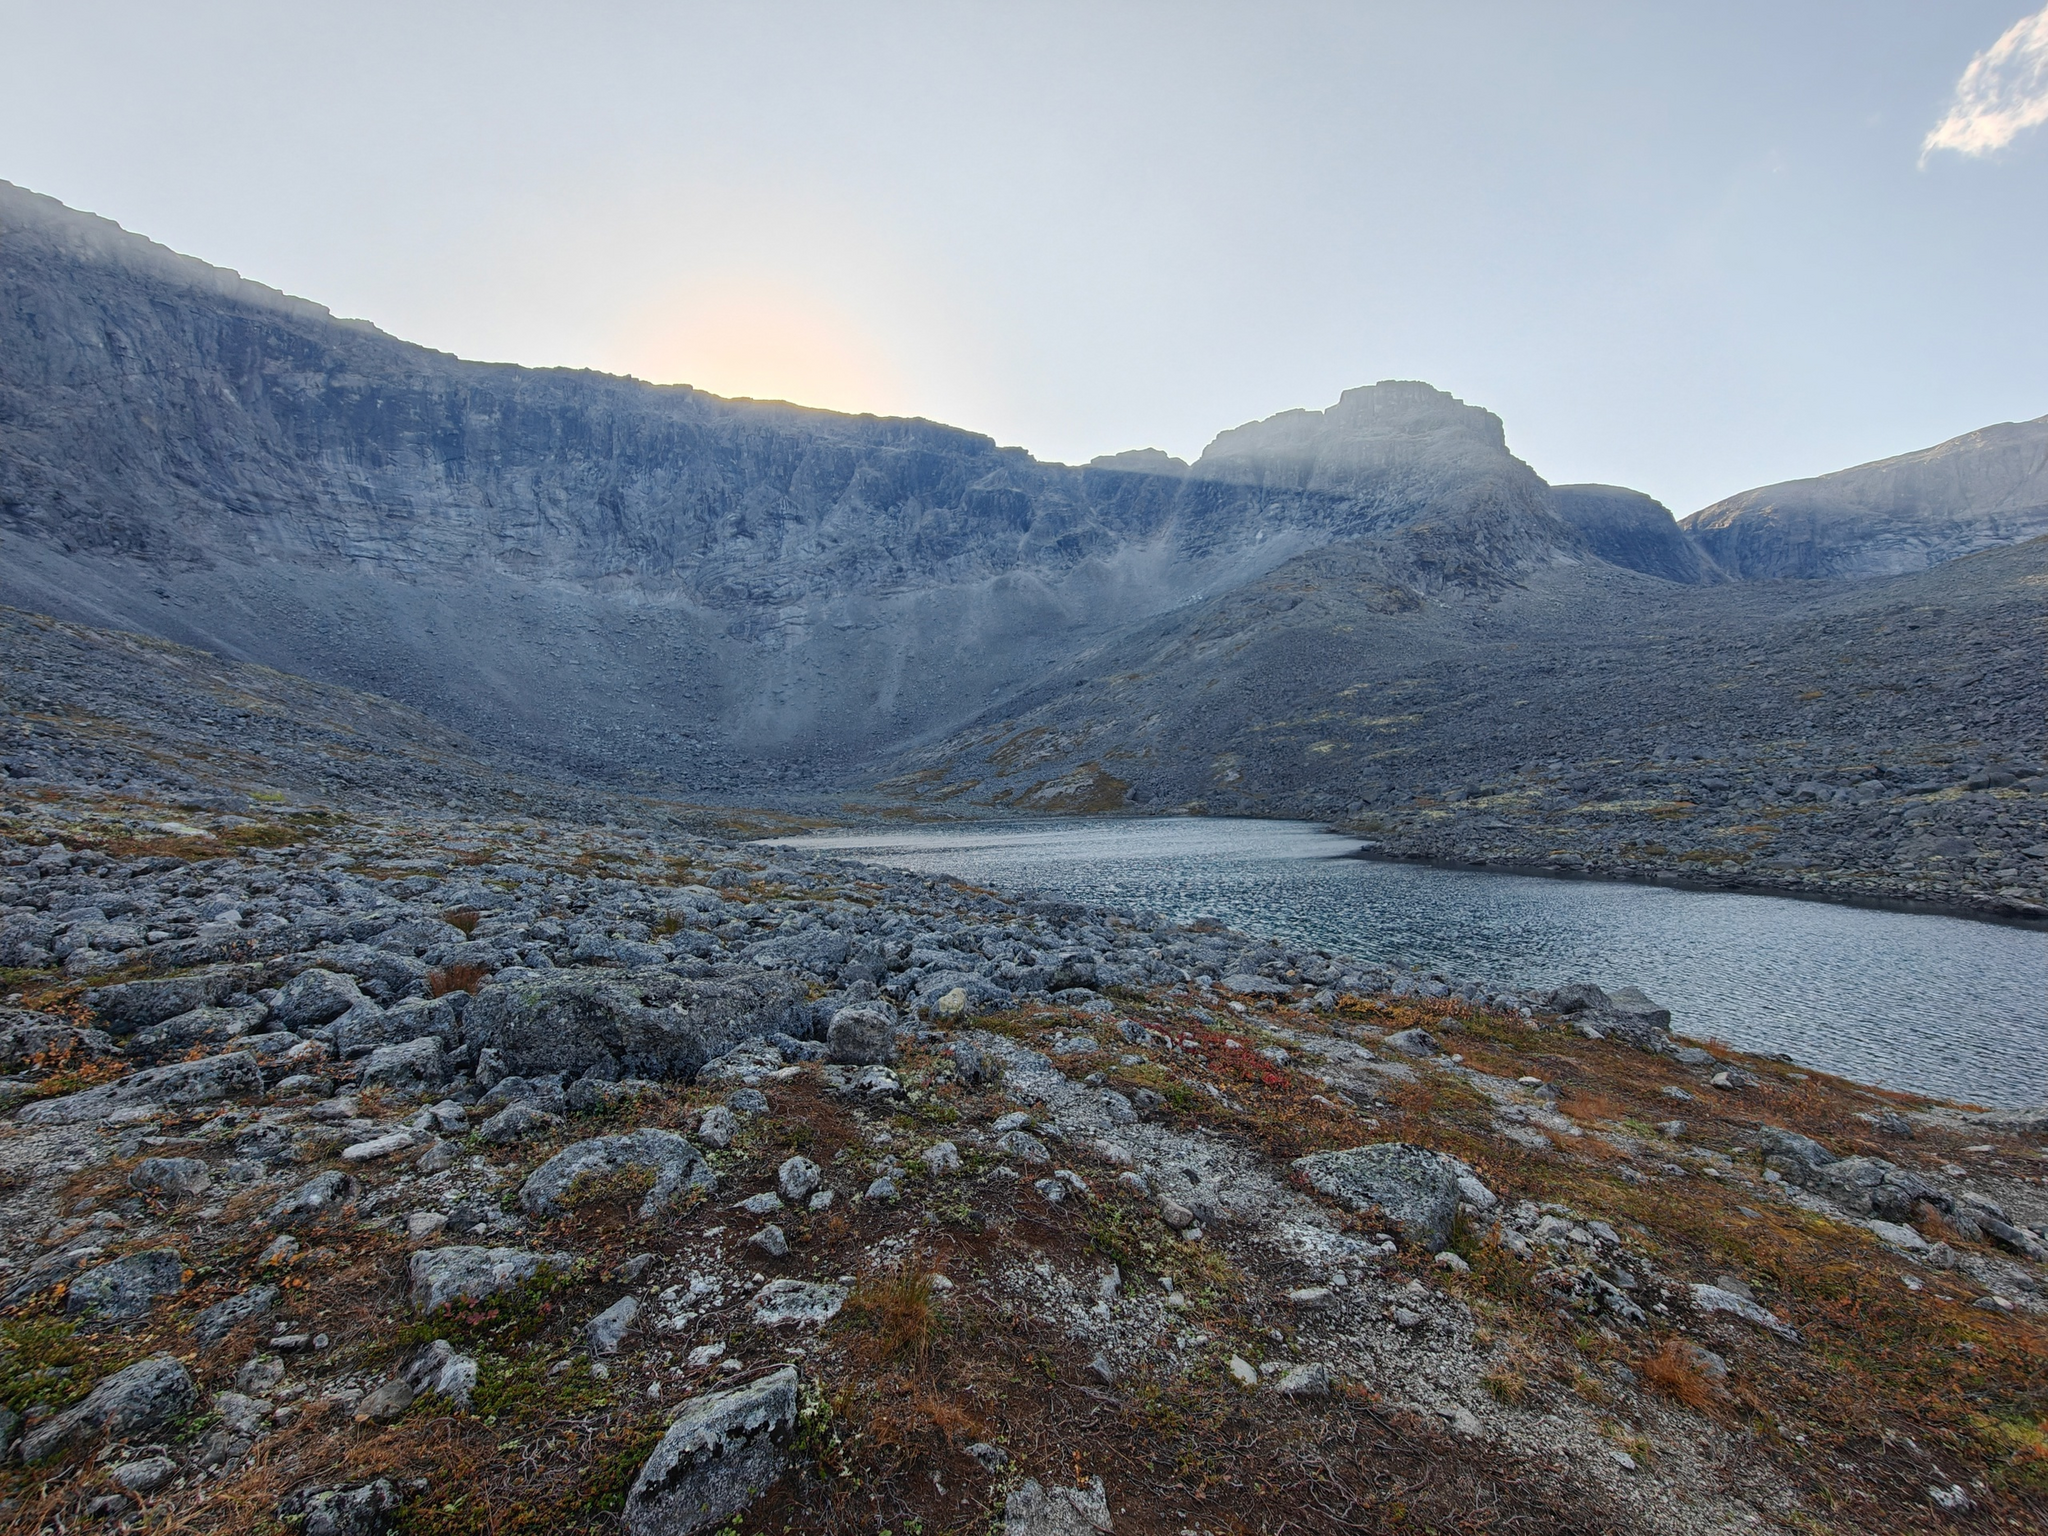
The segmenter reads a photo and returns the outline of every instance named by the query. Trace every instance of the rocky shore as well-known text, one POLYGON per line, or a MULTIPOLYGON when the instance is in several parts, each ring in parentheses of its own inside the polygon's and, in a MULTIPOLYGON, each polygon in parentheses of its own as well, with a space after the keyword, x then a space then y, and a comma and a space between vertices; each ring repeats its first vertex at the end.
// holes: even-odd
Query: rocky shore
POLYGON ((5 1512, 12 1528, 377 1531, 1003 1529, 1009 1536, 1260 1528, 1381 1529, 1470 1519, 1533 1530, 1732 1531, 1814 1520, 1865 1531, 2041 1519, 2038 1358, 2048 1335, 2047 1115, 1987 1115, 1866 1089, 1686 1041, 1640 993, 1505 994, 1139 913, 1028 900, 712 836, 652 804, 576 814, 164 808, 45 789, 7 800, 0 863, 7 1122, 0 1134, 0 1217, 21 1239, 0 1261, 5 1512))
POLYGON ((1681 881, 1700 888, 1783 892, 1832 899, 1934 906, 1999 920, 2042 924, 2048 917, 2048 783, 2039 763, 1998 753, 1995 760, 1930 762, 1907 776, 1874 762, 1810 762, 1788 754, 1738 762, 1676 759, 1557 761, 1492 780, 1479 779, 1387 808, 1359 809, 1332 824, 1365 840, 1367 856, 1611 878, 1681 881))

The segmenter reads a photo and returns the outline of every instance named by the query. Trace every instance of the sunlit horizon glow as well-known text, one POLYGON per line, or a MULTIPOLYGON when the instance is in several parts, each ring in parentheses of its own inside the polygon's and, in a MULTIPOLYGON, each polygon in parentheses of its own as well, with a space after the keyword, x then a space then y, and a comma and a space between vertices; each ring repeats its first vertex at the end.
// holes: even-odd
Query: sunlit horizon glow
POLYGON ((899 415, 908 389, 882 344, 829 299, 787 283, 743 275, 714 275, 691 280, 665 297, 630 314, 593 365, 657 384, 683 384, 726 398, 778 401, 853 414, 899 415))

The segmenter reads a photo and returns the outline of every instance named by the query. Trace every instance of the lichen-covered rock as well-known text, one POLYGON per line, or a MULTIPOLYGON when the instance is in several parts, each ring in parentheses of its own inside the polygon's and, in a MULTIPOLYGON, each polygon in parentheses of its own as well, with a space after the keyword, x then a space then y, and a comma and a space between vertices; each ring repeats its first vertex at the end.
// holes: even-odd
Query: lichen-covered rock
POLYGON ((1406 1143, 1392 1142, 1308 1155, 1291 1164, 1316 1190, 1361 1212, 1377 1207, 1406 1241, 1434 1253, 1449 1244, 1460 1195, 1459 1183, 1460 1165, 1440 1154, 1406 1143))
POLYGON ((25 1124, 63 1124, 103 1119, 124 1109, 148 1107, 183 1108, 262 1094, 263 1085, 260 1069, 252 1055, 240 1052, 189 1062, 182 1062, 148 1069, 112 1083, 62 1097, 31 1103, 17 1112, 16 1119, 25 1124))
POLYGON ((574 1143, 545 1162, 522 1185, 519 1198, 522 1209, 531 1215, 552 1218, 565 1213, 564 1199, 579 1180, 594 1181, 632 1170, 647 1170, 655 1180, 637 1209, 641 1219, 651 1219, 687 1189, 715 1190, 716 1175, 699 1151, 684 1137, 671 1131, 646 1127, 631 1133, 598 1137, 574 1143))
POLYGON ((809 1002, 793 978, 782 974, 693 982, 661 970, 602 975, 574 974, 488 986, 471 1002, 463 1018, 464 1041, 499 1052, 512 1071, 528 1076, 561 1071, 578 1078, 595 1066, 611 1075, 686 1080, 706 1062, 745 1038, 779 1032, 802 1033, 810 1028, 809 1002))
POLYGON ((246 1290, 206 1308, 194 1319, 192 1330, 195 1341, 203 1348, 213 1348, 243 1323, 266 1314, 274 1307, 279 1291, 278 1286, 265 1284, 246 1290))
POLYGON ((211 1187, 209 1166, 201 1159, 184 1157, 152 1157, 145 1159, 130 1172, 127 1182, 131 1188, 144 1193, 173 1197, 202 1195, 211 1187))
POLYGON ((353 977, 318 967, 312 967, 303 971, 279 991, 271 1006, 271 1018, 279 1026, 301 1034, 330 1023, 365 1001, 353 977))
POLYGON ((105 1057, 115 1049, 111 1036, 103 1030, 79 1028, 63 1020, 33 1011, 0 1008, 0 1071, 16 1071, 38 1060, 105 1057))
POLYGON ((415 1098, 439 1091, 445 1079, 442 1044, 438 1037, 426 1035, 395 1044, 379 1046, 370 1053, 359 1074, 358 1085, 360 1089, 380 1088, 400 1098, 415 1098))
POLYGON ((828 1060, 841 1065, 887 1065, 895 1061, 898 1053, 895 1038, 896 1021, 892 1011, 878 1003, 864 1003, 840 1009, 830 1021, 827 1034, 828 1060))
POLYGON ((1008 1496, 1004 1511, 1003 1536, 1094 1536, 1114 1530, 1102 1478, 1096 1477, 1088 1487, 1045 1487, 1030 1478, 1008 1496))
POLYGON ((74 1278, 66 1292, 65 1309, 69 1315, 110 1320, 132 1320, 146 1316, 157 1300, 180 1293, 184 1286, 185 1262, 179 1250, 163 1248, 129 1254, 100 1265, 74 1278))
POLYGON ((402 1504, 401 1498, 389 1480, 382 1478, 350 1487, 319 1487, 299 1490, 280 1503, 277 1514, 299 1536, 382 1536, 392 1528, 392 1517, 402 1504))
POLYGON ((265 1220, 274 1225, 288 1225, 323 1219, 337 1211, 355 1198, 360 1188, 356 1180, 337 1170, 328 1170, 309 1179, 280 1198, 266 1213, 265 1220))
POLYGON ((123 1036, 200 1008, 223 1005, 235 992, 258 985, 251 972, 240 967, 222 966, 183 976, 147 979, 93 989, 85 995, 86 1006, 111 1036, 123 1036))
POLYGON ((548 1260, 538 1252, 504 1247, 453 1246, 413 1252, 409 1262, 410 1299, 415 1309, 428 1315, 458 1300, 483 1300, 517 1286, 537 1274, 548 1260))
POLYGON ((45 1421, 21 1440, 21 1461, 31 1463, 101 1433, 119 1437, 134 1436, 191 1411, 198 1399, 198 1391, 187 1369, 171 1355, 155 1355, 102 1379, 82 1401, 45 1421))
POLYGON ((787 1447, 797 1422, 797 1371, 786 1367, 756 1381, 689 1401, 646 1461, 626 1498, 621 1520, 631 1536, 688 1536, 721 1524, 747 1507, 785 1472, 787 1447))

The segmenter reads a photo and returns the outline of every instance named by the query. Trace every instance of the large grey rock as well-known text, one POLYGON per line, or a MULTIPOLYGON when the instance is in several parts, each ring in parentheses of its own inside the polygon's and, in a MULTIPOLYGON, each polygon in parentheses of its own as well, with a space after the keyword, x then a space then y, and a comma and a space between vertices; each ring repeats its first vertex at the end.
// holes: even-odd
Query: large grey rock
POLYGON ((371 1052, 361 1068, 358 1079, 358 1089, 380 1088, 400 1098, 414 1098, 438 1093, 446 1078, 441 1039, 428 1035, 395 1044, 380 1046, 371 1052))
POLYGON ((240 968, 223 966, 188 975, 142 980, 93 989, 85 995, 86 1006, 112 1036, 123 1036, 200 1008, 223 1005, 236 992, 257 984, 251 973, 240 968))
POLYGON ((254 1287, 227 1298, 203 1310, 192 1322, 193 1339, 205 1350, 220 1344, 237 1326, 272 1311, 279 1293, 278 1286, 266 1284, 254 1287))
POLYGON ((80 1402, 45 1421, 21 1440, 20 1455, 23 1462, 33 1462, 101 1433, 117 1437, 134 1437, 192 1410, 198 1400, 198 1391, 187 1369, 171 1355, 155 1355, 102 1379, 80 1402))
POLYGON ((1917 1203, 1923 1200, 1941 1210, 1954 1209, 1950 1197, 1918 1175, 1880 1158, 1856 1157, 1831 1161, 1808 1169, 1787 1159, 1787 1177, 1850 1211, 1896 1222, 1910 1221, 1917 1203))
POLYGON ((520 1205, 528 1214, 550 1218, 564 1214, 564 1199, 579 1180, 603 1179, 628 1170, 652 1171, 655 1181, 638 1207, 641 1220, 651 1219, 686 1189, 700 1189, 708 1193, 716 1188, 716 1174, 695 1147, 680 1134, 648 1126, 627 1134, 602 1136, 578 1142, 557 1153, 527 1178, 520 1190, 520 1205))
POLYGON ((130 1171, 127 1181, 130 1187, 144 1193, 174 1197, 204 1195, 211 1186, 209 1166, 201 1159, 186 1157, 151 1157, 145 1159, 130 1171))
POLYGON ((507 1144, 553 1132, 562 1125, 561 1117, 546 1111, 526 1100, 511 1104, 485 1120, 478 1128, 478 1134, 488 1141, 498 1144, 507 1144))
POLYGON ((315 1487, 298 1491, 279 1503, 278 1512, 297 1536, 382 1536, 393 1528, 393 1520, 403 1501, 391 1482, 383 1477, 358 1485, 339 1487, 315 1487))
POLYGON ((408 1363, 403 1373, 405 1379, 416 1395, 439 1394, 459 1409, 467 1409, 479 1378, 479 1363, 474 1357, 463 1355, 445 1340, 436 1338, 422 1348, 408 1363))
POLYGON ((133 1253, 89 1269, 71 1281, 65 1297, 67 1314, 110 1320, 132 1320, 146 1316, 157 1300, 178 1294, 184 1286, 185 1260, 179 1250, 164 1248, 133 1253))
POLYGON ((621 1298, 591 1319, 585 1326, 586 1345, 593 1356, 615 1355, 642 1309, 637 1299, 629 1295, 621 1298))
POLYGON ((65 1124, 102 1119, 128 1108, 187 1108, 261 1094, 263 1087, 261 1071, 250 1053, 236 1053, 147 1069, 116 1082, 24 1106, 15 1118, 25 1124, 65 1124))
POLYGON ((1097 1476, 1088 1487, 1044 1486, 1029 1478, 1006 1498, 1002 1536, 1097 1536, 1114 1530, 1103 1480, 1097 1476))
POLYGON ((111 1036, 103 1030, 81 1028, 49 1015, 18 1009, 0 1009, 0 1071, 16 1071, 38 1059, 97 1058, 111 1054, 115 1047, 111 1036))
POLYGON ((274 1225, 290 1225, 323 1220, 339 1211, 357 1196, 360 1187, 354 1178, 338 1170, 327 1170, 310 1178, 287 1193, 271 1206, 265 1215, 265 1220, 274 1225))
POLYGON ((1780 1127, 1766 1125, 1759 1128, 1759 1139, 1766 1166, 1777 1171, 1795 1183, 1808 1184, 1815 1171, 1838 1160, 1833 1153, 1813 1139, 1780 1127))
POLYGON ((458 1300, 479 1301, 513 1288, 536 1275, 548 1260, 538 1252, 504 1247, 454 1246, 414 1251, 409 1261, 410 1301, 417 1311, 429 1315, 458 1300))
POLYGON ((835 1013, 828 1027, 827 1040, 829 1059, 835 1063, 847 1065, 888 1065, 897 1059, 894 1013, 879 1004, 860 1004, 841 1009, 835 1013))
POLYGON ((630 1536, 687 1536, 720 1525, 745 1508, 786 1471, 786 1449, 796 1427, 798 1375, 794 1367, 786 1366, 754 1382, 688 1402, 642 1467, 625 1501, 621 1522, 630 1536))
POLYGON ((314 966, 301 973, 280 989, 271 1006, 271 1018, 280 1027, 302 1034, 331 1023, 365 1001, 353 977, 314 966))
POLYGON ((820 1325, 837 1315, 849 1294, 846 1286, 784 1278, 770 1281, 753 1297, 751 1304, 753 1321, 761 1326, 802 1325, 820 1325))
POLYGON ((594 1066, 614 1077, 687 1078, 742 1039, 779 1032, 799 1033, 809 1028, 809 1006, 799 986, 785 974, 744 977, 721 981, 688 981, 661 971, 599 976, 580 974, 487 986, 469 1005, 462 1020, 465 1043, 500 1052, 512 1071, 525 1076, 562 1072, 578 1078, 594 1066))
POLYGON ((1317 1190, 1363 1213, 1377 1207, 1408 1242, 1432 1252, 1441 1251, 1450 1241, 1460 1195, 1459 1183, 1460 1165, 1440 1154, 1406 1143, 1393 1142, 1314 1154, 1295 1160, 1292 1165, 1317 1190))

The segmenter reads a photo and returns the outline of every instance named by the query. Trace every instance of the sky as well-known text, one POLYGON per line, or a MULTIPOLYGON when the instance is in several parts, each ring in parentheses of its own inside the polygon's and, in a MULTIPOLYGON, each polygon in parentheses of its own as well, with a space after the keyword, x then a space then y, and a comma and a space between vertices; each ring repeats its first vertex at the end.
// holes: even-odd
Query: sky
POLYGON ((1685 513, 1746 488, 1919 448, 1982 425, 2048 414, 2048 11, 2027 0, 1348 4, 785 4, 106 4, 0 0, 8 84, 0 96, 0 176, 409 339, 473 358, 595 368, 716 391, 942 420, 1068 463, 1144 445, 1192 458, 1217 431, 1383 378, 1421 378, 1502 416, 1512 448, 1549 480, 1631 484, 1685 513))

